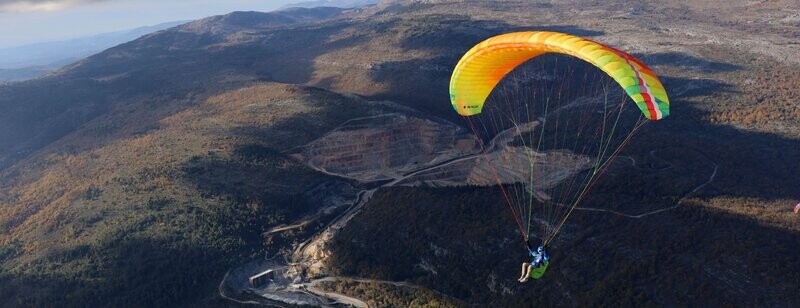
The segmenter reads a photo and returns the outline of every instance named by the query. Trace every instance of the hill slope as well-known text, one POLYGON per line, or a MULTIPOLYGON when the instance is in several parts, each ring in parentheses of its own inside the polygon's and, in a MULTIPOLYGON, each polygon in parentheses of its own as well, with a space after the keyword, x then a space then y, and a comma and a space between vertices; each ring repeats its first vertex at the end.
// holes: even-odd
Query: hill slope
POLYGON ((102 51, 103 50, 125 42, 130 41, 147 34, 177 26, 186 21, 176 21, 126 30, 100 34, 61 41, 37 43, 21 46, 0 49, 0 68, 5 69, 46 66, 57 64, 63 65, 102 51))
MULTIPOLYGON (((216 286, 229 268, 293 247, 339 213, 337 207, 325 212, 325 195, 351 199, 362 186, 372 185, 317 172, 287 155, 336 129, 347 120, 390 112, 427 114, 459 123, 446 98, 450 69, 469 47, 491 35, 516 30, 555 30, 587 37, 636 53, 662 76, 673 103, 672 117, 648 127, 626 152, 638 164, 616 168, 585 202, 555 247, 550 285, 519 286, 512 283, 524 251, 512 241, 513 231, 493 189, 431 188, 408 187, 379 190, 321 254, 330 274, 355 275, 385 280, 405 280, 449 296, 454 303, 499 304, 539 303, 684 305, 691 303, 737 305, 794 306, 800 264, 792 253, 800 248, 800 225, 790 211, 799 195, 800 131, 797 127, 798 72, 796 6, 793 2, 735 3, 723 10, 704 2, 687 5, 664 3, 591 2, 579 5, 567 0, 533 4, 521 1, 390 1, 365 9, 296 9, 271 13, 239 12, 200 20, 122 44, 38 80, 0 87, 0 228, 0 293, 4 306, 224 305, 216 286), (339 93, 354 93, 370 99, 390 99, 418 111, 394 107, 339 93), (276 236, 269 231, 307 221, 309 217, 324 217, 276 236), (656 190, 646 190, 629 183, 630 179, 656 190), (665 210, 636 219, 608 211, 635 216, 665 210)), ((408 294, 369 284, 370 294, 408 294)), ((369 148, 356 148, 357 152, 338 151, 333 159, 371 152, 369 148)), ((342 285, 354 293, 356 283, 342 285)))

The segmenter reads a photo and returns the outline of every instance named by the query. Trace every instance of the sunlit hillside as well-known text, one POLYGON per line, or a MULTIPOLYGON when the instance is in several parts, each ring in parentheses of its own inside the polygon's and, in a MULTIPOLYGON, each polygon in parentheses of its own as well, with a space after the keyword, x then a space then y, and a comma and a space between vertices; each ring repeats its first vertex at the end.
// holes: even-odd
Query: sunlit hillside
MULTIPOLYGON (((721 8, 716 2, 536 1, 441 1, 387 1, 359 8, 290 9, 268 13, 238 12, 205 18, 124 43, 38 79, 0 86, 0 306, 64 307, 145 306, 235 306, 253 303, 276 305, 370 304, 374 306, 736 306, 799 307, 800 217, 791 210, 800 200, 800 110, 797 100, 800 95, 800 6, 792 1, 734 1, 721 8), (552 265, 542 280, 518 284, 519 266, 528 257, 495 185, 485 186, 487 174, 477 172, 479 151, 464 119, 454 112, 447 95, 452 69, 469 48, 491 36, 512 31, 558 31, 595 40, 626 51, 646 62, 660 77, 671 98, 670 117, 645 126, 578 207, 552 246, 552 265), (267 269, 281 268, 280 288, 249 286, 248 278, 267 269)), ((586 71, 593 67, 553 57, 541 59, 544 68, 558 60, 586 71)), ((576 86, 576 80, 552 80, 563 87, 576 86)))

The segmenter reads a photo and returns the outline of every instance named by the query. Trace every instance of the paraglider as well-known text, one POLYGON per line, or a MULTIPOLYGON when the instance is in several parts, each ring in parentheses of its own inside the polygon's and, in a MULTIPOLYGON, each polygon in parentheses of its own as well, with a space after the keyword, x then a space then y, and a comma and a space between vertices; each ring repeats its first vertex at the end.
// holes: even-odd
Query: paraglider
POLYGON ((670 114, 668 94, 656 74, 644 63, 627 53, 588 39, 557 32, 517 32, 494 36, 474 46, 460 59, 452 74, 449 88, 452 107, 466 120, 482 150, 476 169, 486 170, 485 177, 494 179, 525 243, 534 262, 524 264, 520 283, 529 277, 539 279, 550 262, 544 249, 556 236, 574 209, 593 187, 637 131, 648 122, 661 120, 670 114), (532 237, 541 238, 541 251, 532 250, 528 240, 532 237), (581 68, 579 63, 568 65, 575 57, 596 67, 581 68), (530 69, 531 63, 541 58, 547 58, 538 62, 540 69, 530 69), (597 67, 618 86, 611 86, 608 77, 595 73, 597 67), (570 56, 564 60, 553 54, 570 56))
POLYGON ((533 249, 531 244, 527 241, 529 253, 532 258, 530 262, 526 262, 522 263, 522 271, 521 276, 518 280, 519 282, 524 283, 530 278, 538 279, 541 278, 549 265, 549 256, 544 246, 540 246, 535 250, 533 249))
POLYGON ((480 114, 486 99, 503 77, 524 62, 546 53, 560 53, 576 57, 592 64, 604 71, 616 81, 634 101, 649 120, 659 120, 669 115, 669 101, 663 86, 652 70, 639 60, 626 53, 590 40, 566 34, 554 32, 517 32, 492 37, 475 46, 464 55, 458 63, 451 78, 450 87, 450 99, 455 110, 462 116, 468 116, 480 114))

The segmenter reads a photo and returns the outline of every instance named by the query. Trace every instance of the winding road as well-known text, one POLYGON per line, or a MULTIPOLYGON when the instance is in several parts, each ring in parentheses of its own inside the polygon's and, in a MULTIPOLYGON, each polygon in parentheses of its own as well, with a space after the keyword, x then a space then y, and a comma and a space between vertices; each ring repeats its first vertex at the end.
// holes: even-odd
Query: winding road
POLYGON ((314 280, 304 285, 309 292, 334 299, 339 303, 359 307, 369 307, 368 303, 356 298, 337 293, 324 291, 317 288, 318 284, 323 282, 350 281, 362 283, 372 283, 392 285, 398 287, 420 288, 419 286, 413 285, 403 282, 379 280, 360 278, 338 277, 326 277, 314 280))
MULTIPOLYGON (((477 152, 454 158, 404 174, 384 184, 374 188, 362 190, 344 212, 334 219, 323 229, 296 247, 291 257, 291 262, 287 265, 293 269, 288 272, 287 277, 296 282, 289 286, 285 286, 284 291, 292 288, 295 292, 317 297, 317 301, 343 304, 358 307, 369 307, 368 303, 360 299, 337 293, 325 291, 318 288, 318 283, 344 280, 385 284, 401 287, 418 288, 421 287, 402 282, 377 280, 361 278, 337 277, 326 277, 308 280, 308 269, 321 264, 318 255, 327 242, 333 238, 347 223, 361 211, 368 200, 380 187, 390 187, 418 174, 444 167, 449 165, 478 157, 487 152, 477 152)), ((682 196, 674 206, 660 209, 636 215, 629 214, 607 209, 587 207, 575 207, 576 210, 608 213, 634 219, 639 219, 674 209, 681 205, 686 199, 713 182, 719 170, 719 166, 705 154, 701 153, 714 167, 713 171, 707 180, 682 196)), ((314 215, 292 225, 277 227, 267 233, 276 233, 301 227, 317 219, 320 215, 314 215)), ((226 298, 242 303, 260 303, 251 299, 235 299, 226 295, 222 287, 225 281, 220 286, 220 294, 226 298)), ((488 144, 488 149, 494 149, 498 144, 498 138, 504 134, 499 134, 488 144)), ((341 174, 333 174, 320 167, 308 165, 313 169, 328 174, 341 177, 341 174)), ((639 168, 636 160, 632 157, 624 157, 631 161, 632 166, 639 168)), ((656 149, 648 153, 655 159, 656 149)), ((668 169, 673 166, 669 165, 656 171, 668 169)))
MULTIPOLYGON (((605 212, 629 218, 638 219, 659 213, 675 209, 683 203, 685 199, 696 193, 706 186, 712 183, 718 174, 719 165, 704 154, 703 155, 710 163, 714 165, 713 171, 708 180, 700 184, 696 187, 682 196, 675 205, 668 207, 636 215, 632 215, 612 210, 599 208, 585 207, 575 207, 575 210, 598 212, 605 212)), ((636 167, 636 161, 632 157, 624 156, 632 161, 632 165, 636 167)), ((654 152, 658 150, 650 151, 650 155, 655 158, 654 152)), ((659 169, 659 171, 668 169, 669 167, 659 169)))

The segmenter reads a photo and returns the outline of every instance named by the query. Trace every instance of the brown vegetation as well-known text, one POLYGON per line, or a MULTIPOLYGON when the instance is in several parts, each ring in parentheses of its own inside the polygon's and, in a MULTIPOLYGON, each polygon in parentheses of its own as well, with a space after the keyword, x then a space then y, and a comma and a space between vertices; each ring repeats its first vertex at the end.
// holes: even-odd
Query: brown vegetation
POLYGON ((446 307, 458 307, 462 306, 432 291, 421 289, 389 285, 372 282, 357 282, 345 279, 333 282, 324 282, 320 284, 321 288, 329 292, 334 292, 361 299, 366 302, 372 307, 427 307, 431 308, 446 307))
MULTIPOLYGON (((536 3, 525 1, 390 1, 371 9, 281 17, 242 13, 212 18, 120 45, 39 80, 0 86, 0 306, 220 306, 216 286, 229 266, 289 247, 300 235, 265 237, 262 233, 279 224, 288 224, 318 208, 318 202, 303 193, 322 183, 346 181, 317 173, 284 155, 284 151, 313 141, 348 119, 370 115, 379 107, 329 90, 391 100, 460 123, 446 100, 449 69, 470 46, 494 34, 518 30, 559 30, 605 42, 640 55, 662 77, 674 104, 670 118, 647 125, 624 154, 637 158, 637 167, 613 169, 584 204, 636 214, 679 204, 674 210, 640 219, 578 211, 554 246, 554 262, 543 283, 520 286, 512 281, 525 254, 494 189, 399 188, 380 192, 335 240, 329 265, 338 273, 413 282, 476 305, 720 305, 797 306, 798 220, 790 211, 800 195, 800 133, 797 129, 797 25, 791 15, 798 9, 792 1, 737 2, 724 9, 706 0, 692 3, 616 1, 536 3), (691 195, 686 193, 707 179, 713 162, 720 166, 714 183, 691 195), (269 82, 297 83, 321 88, 273 84, 269 82)), ((368 287, 362 292, 377 303, 412 305, 419 293, 368 287)), ((341 284, 343 292, 354 294, 360 286, 341 284)), ((299 234, 314 232, 313 223, 299 234)))
POLYGON ((263 84, 237 90, 210 98, 193 109, 170 116, 159 122, 159 127, 142 134, 91 147, 92 142, 81 142, 81 136, 68 136, 86 148, 64 155, 60 147, 6 169, 0 223, 5 231, 0 238, 5 290, 14 290, 15 296, 6 298, 22 305, 52 304, 61 293, 72 298, 71 302, 91 305, 116 303, 150 305, 191 298, 201 302, 214 293, 215 281, 234 263, 264 254, 261 247, 266 240, 273 244, 272 249, 280 249, 282 244, 261 235, 271 227, 293 221, 319 206, 303 193, 330 179, 289 159, 280 152, 307 142, 346 119, 366 114, 369 106, 325 91, 294 86, 263 84), (294 131, 298 124, 306 128, 301 134, 294 131), (124 287, 126 295, 114 301, 124 287))

